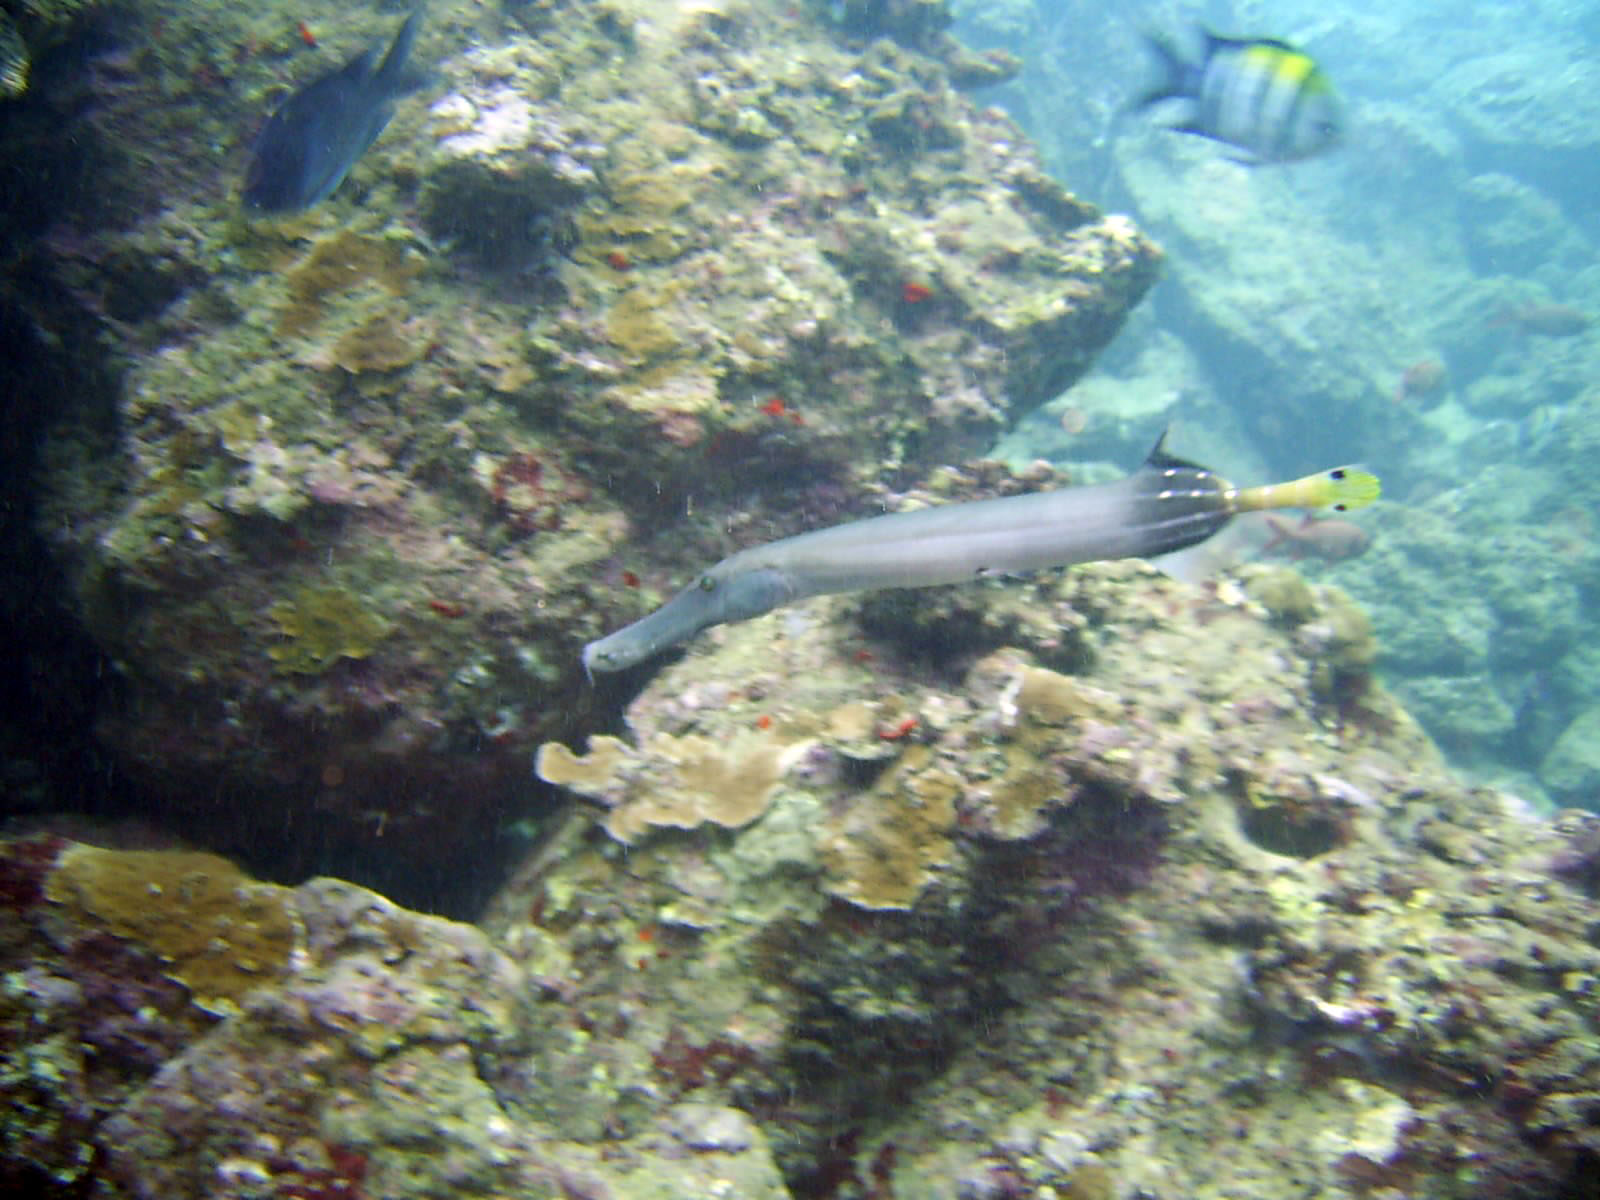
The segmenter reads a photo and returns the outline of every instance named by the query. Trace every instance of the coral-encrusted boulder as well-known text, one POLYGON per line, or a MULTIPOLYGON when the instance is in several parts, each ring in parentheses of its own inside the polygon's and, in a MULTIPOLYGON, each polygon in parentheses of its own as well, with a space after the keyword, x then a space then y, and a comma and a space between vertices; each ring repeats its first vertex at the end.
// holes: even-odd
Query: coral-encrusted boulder
POLYGON ((1192 589, 1137 563, 1094 565, 1035 582, 825 600, 705 634, 629 706, 627 735, 541 750, 540 773, 584 798, 598 820, 565 854, 543 856, 501 899, 489 925, 510 952, 575 1006, 584 1036, 569 1047, 541 1038, 531 1083, 541 1112, 581 1136, 634 1125, 683 1095, 737 1104, 763 1119, 790 1179, 859 1178, 897 1195, 1161 1194, 1273 1198, 1300 1189, 1401 1188, 1411 1197, 1548 1196, 1586 1176, 1600 1147, 1588 1104, 1600 1082, 1592 1045, 1599 964, 1587 836, 1538 824, 1513 798, 1463 787, 1369 674, 1377 648, 1364 615, 1336 589, 1309 586, 1292 571, 1252 569, 1238 582, 1192 589))
POLYGON ((562 271, 566 305, 537 323, 530 351, 542 369, 536 393, 561 388, 566 418, 592 438, 585 455, 672 491, 706 491, 679 478, 703 448, 729 482, 764 477, 776 462, 861 470, 892 454, 936 461, 972 455, 1014 420, 1076 380, 1154 278, 1157 252, 1125 219, 1104 216, 1043 175, 1032 147, 999 111, 980 110, 953 87, 948 63, 885 40, 841 43, 807 17, 768 4, 735 2, 661 15, 604 50, 625 72, 585 70, 571 53, 571 31, 464 54, 429 119, 436 150, 421 168, 423 217, 443 234, 495 254, 534 249, 552 215, 567 214, 574 270, 562 271))
POLYGON ((327 879, 292 889, 256 884, 213 856, 188 852, 117 853, 43 837, 0 844, 0 1182, 56 1181, 107 1197, 546 1195, 814 1195, 840 1180, 876 1195, 1205 1194, 1265 1200, 1298 1191, 1398 1191, 1427 1200, 1582 1195, 1596 1160, 1596 822, 1583 813, 1538 823, 1509 796, 1463 787, 1367 674, 1376 649, 1363 616, 1339 593, 1273 570, 1204 590, 1169 582, 1137 563, 1086 567, 1053 579, 824 602, 709 633, 630 706, 627 737, 540 753, 542 770, 583 797, 568 823, 501 893, 483 931, 404 911, 365 890, 327 879))
POLYGON ((760 1130, 744 1114, 708 1103, 677 1105, 629 1140, 619 1162, 535 1124, 520 1100, 532 992, 522 973, 475 928, 405 911, 363 888, 324 878, 291 890, 252 882, 225 860, 189 851, 118 852, 45 837, 0 842, 0 1113, 0 1182, 26 1195, 50 1186, 98 1196, 182 1200, 539 1195, 709 1195, 720 1182, 742 1197, 779 1200, 786 1194, 760 1130))
MULTIPOLYGON (((380 845, 387 864, 465 856, 525 782, 531 748, 568 727, 579 689, 578 645, 632 614, 738 526, 750 540, 863 510, 931 462, 965 459, 1085 370, 1156 275, 1159 253, 1126 219, 1101 214, 1047 178, 1017 128, 958 89, 984 75, 933 19, 888 21, 905 43, 864 36, 779 0, 733 0, 705 6, 523 5, 504 27, 472 7, 431 6, 413 57, 434 83, 408 99, 339 194, 305 214, 248 222, 217 174, 126 231, 61 233, 51 244, 70 292, 101 315, 123 371, 113 421, 66 428, 53 452, 45 526, 71 571, 78 610, 119 669, 127 698, 101 725, 123 762, 191 833, 219 846, 278 854, 285 870, 380 845), (674 535, 643 551, 629 538, 666 528, 674 535), (215 796, 234 798, 215 824, 215 796)), ((315 67, 259 42, 243 9, 170 13, 165 43, 230 47, 235 85, 198 127, 230 114, 246 129, 315 67)), ((108 110, 120 141, 150 146, 152 175, 165 154, 166 111, 130 82, 108 110)), ((345 13, 324 35, 330 57, 392 32, 393 18, 345 13)))

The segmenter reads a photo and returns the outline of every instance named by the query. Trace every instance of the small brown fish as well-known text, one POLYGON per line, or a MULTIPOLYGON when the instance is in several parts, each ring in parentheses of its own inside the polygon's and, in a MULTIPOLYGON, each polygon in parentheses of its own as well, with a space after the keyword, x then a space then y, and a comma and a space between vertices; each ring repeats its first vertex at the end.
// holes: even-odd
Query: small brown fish
POLYGON ((1528 304, 1519 307, 1502 309, 1490 322, 1491 327, 1509 327, 1524 335, 1555 337, 1569 337, 1581 334, 1592 325, 1592 316, 1580 309, 1566 304, 1528 304))
POLYGON ((1267 522, 1272 531, 1272 537, 1261 549, 1260 553, 1280 553, 1297 560, 1312 557, 1331 562, 1343 561, 1360 555, 1370 546, 1371 538, 1366 529, 1352 522, 1336 519, 1318 519, 1308 514, 1298 525, 1273 515, 1267 516, 1267 522))
POLYGON ((1444 382, 1447 374, 1445 366, 1437 359, 1428 358, 1420 360, 1407 367, 1395 389, 1394 402, 1398 404, 1429 395, 1439 389, 1444 382))

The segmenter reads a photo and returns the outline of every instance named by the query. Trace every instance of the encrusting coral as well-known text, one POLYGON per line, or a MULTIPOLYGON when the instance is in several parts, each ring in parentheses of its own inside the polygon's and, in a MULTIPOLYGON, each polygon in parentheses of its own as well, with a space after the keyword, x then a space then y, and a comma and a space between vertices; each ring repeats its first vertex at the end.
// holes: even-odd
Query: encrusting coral
POLYGON ((579 757, 557 742, 540 747, 536 768, 539 778, 607 804, 606 831, 622 842, 632 843, 654 828, 693 829, 705 823, 735 829, 757 819, 766 809, 787 768, 804 754, 809 742, 747 737, 716 743, 692 735, 676 738, 658 734, 650 744, 648 757, 635 754, 620 740, 602 735, 592 738, 588 754, 579 757))
POLYGON ((244 1199, 270 1192, 421 1197, 445 1191, 704 1195, 730 1179, 740 1195, 777 1199, 825 1172, 903 1194, 1143 1191, 1273 1200, 1294 1184, 1336 1194, 1366 1180, 1395 1181, 1425 1200, 1573 1194, 1593 1164, 1595 920, 1594 821, 1535 822, 1508 796, 1462 785, 1376 683, 1354 709, 1318 692, 1322 655, 1343 656, 1344 640, 1300 635, 1307 626, 1354 627, 1335 588, 1308 586, 1293 625, 1251 597, 1259 569, 1200 589, 1174 583, 1139 563, 1109 563, 1017 582, 921 593, 935 620, 863 643, 864 599, 838 597, 715 632, 662 672, 629 707, 627 737, 594 737, 585 755, 547 744, 538 767, 604 806, 598 823, 580 808, 494 901, 482 931, 399 910, 371 893, 327 879, 288 889, 252 884, 209 855, 103 852, 47 838, 0 844, 0 1005, 8 1154, 71 1182, 110 1176, 132 1192, 244 1199), (1025 602, 1075 630, 1068 669, 1053 625, 982 620, 959 649, 937 638, 939 599, 960 593, 964 616, 1025 602), (730 790, 749 805, 703 819, 730 790))
POLYGON ((292 674, 318 674, 344 658, 359 659, 369 656, 389 630, 386 623, 345 587, 305 587, 291 597, 277 602, 268 611, 284 640, 268 649, 268 655, 280 670, 292 674))
POLYGON ((546 1101, 567 1120, 603 1122, 612 1096, 655 1085, 732 1097, 784 1096, 774 1148, 795 1176, 828 1159, 822 1127, 845 1094, 890 1117, 864 1120, 853 1168, 913 1191, 952 1179, 1060 1190, 1106 1186, 1272 1197, 1284 1145, 1300 1180, 1406 1179, 1408 1192, 1446 1200, 1517 1178, 1535 1195, 1582 1171, 1590 1133, 1571 1117, 1571 1096, 1595 1085, 1593 1066, 1580 1067, 1589 979, 1600 957, 1581 934, 1593 900, 1557 881, 1559 835, 1518 815, 1515 801, 1453 782, 1417 727, 1371 679, 1371 631, 1345 595, 1262 567, 1197 589, 1168 581, 1140 563, 1111 563, 1018 583, 907 594, 934 619, 864 645, 854 619, 883 601, 839 597, 716 632, 664 670, 629 707, 629 739, 612 739, 585 786, 601 791, 655 772, 658 737, 812 739, 758 819, 737 829, 646 835, 621 854, 604 840, 524 881, 498 904, 490 925, 568 982, 595 1030, 581 1061, 605 1061, 612 1090, 576 1088, 562 1053, 540 1060, 566 1088, 546 1101), (560 968, 551 943, 568 927, 599 938, 596 921, 613 929, 615 965, 560 968), (1510 1079, 1511 1107, 1462 1087, 1467 1076, 1510 1079), (1020 602, 1059 619, 1033 625, 983 619, 1020 602), (1189 1127, 1200 1144, 1227 1134, 1236 1147, 1222 1158, 1191 1153, 1189 1127), (1529 1112, 1553 1139, 1533 1151, 1518 1133, 1529 1112), (944 638, 939 612, 959 612, 969 636, 944 638), (909 666, 930 657, 951 672, 946 685, 909 666), (628 1035, 598 1034, 624 1008, 628 1035), (1525 1030, 1551 1048, 1525 1060, 1525 1030))
POLYGON ((236 1012, 241 998, 251 990, 280 980, 302 940, 285 890, 248 879, 232 862, 211 854, 185 851, 113 851, 79 844, 60 854, 45 890, 46 899, 66 910, 69 920, 109 932, 156 954, 174 979, 186 987, 197 1005, 211 1013, 236 1012))
POLYGON ((128 852, 41 837, 0 842, 0 1113, 0 1173, 18 1194, 92 1189, 108 1197, 205 1197, 209 1200, 409 1198, 448 1194, 610 1194, 709 1195, 724 1187, 752 1200, 787 1197, 762 1131, 738 1110, 706 1103, 670 1107, 629 1146, 625 1165, 526 1119, 511 1081, 531 1046, 529 980, 475 928, 404 910, 369 891, 326 878, 291 889, 253 882, 221 858, 184 851, 128 852))
POLYGON ((884 771, 866 796, 830 815, 818 841, 818 855, 825 874, 824 890, 863 909, 908 911, 941 869, 953 863, 957 852, 951 834, 955 827, 956 803, 962 791, 961 777, 934 766, 934 757, 925 747, 913 746, 884 771))

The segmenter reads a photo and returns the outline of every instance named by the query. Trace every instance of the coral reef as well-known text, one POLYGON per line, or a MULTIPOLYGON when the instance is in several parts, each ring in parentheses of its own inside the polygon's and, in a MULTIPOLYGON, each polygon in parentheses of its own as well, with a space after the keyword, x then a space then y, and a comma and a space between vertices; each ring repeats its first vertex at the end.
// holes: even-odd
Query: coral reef
POLYGON ((252 884, 210 855, 108 852, 43 836, 0 844, 0 1014, 7 1181, 59 1180, 109 1196, 557 1195, 1283 1196, 1289 1188, 1439 1198, 1578 1195, 1600 1157, 1593 1118, 1598 836, 1592 813, 1542 823, 1510 795, 1461 784, 1412 721, 1370 677, 1372 634, 1344 594, 1274 566, 1196 589, 1133 562, 915 594, 933 616, 869 635, 883 598, 833 597, 708 633, 628 705, 626 737, 594 735, 585 754, 547 744, 538 769, 585 798, 491 905, 484 932, 401 910, 362 888, 322 879, 291 889, 252 884), (966 641, 946 643, 941 620, 971 625, 966 641), (1016 622, 1018 604, 1053 620, 1016 622))
POLYGON ((650 745, 648 757, 634 755, 616 738, 596 736, 587 755, 577 757, 559 743, 546 743, 539 751, 536 769, 541 779, 606 803, 610 809, 605 821, 606 830, 622 842, 631 843, 654 827, 693 829, 707 823, 736 829, 763 814, 787 768, 807 753, 808 742, 746 736, 718 744, 693 735, 676 738, 659 734, 650 745))
POLYGON ((762 1133, 743 1113, 705 1102, 671 1106, 626 1143, 625 1163, 534 1127, 517 1109, 519 1064, 528 1049, 531 988, 518 969, 472 928, 408 912, 363 889, 328 879, 289 889, 254 883, 221 859, 184 852, 115 852, 48 838, 0 842, 5 937, 0 955, 4 1072, 0 1074, 0 1178, 13 1188, 86 1188, 108 1197, 337 1198, 536 1194, 701 1195, 720 1187, 755 1198, 786 1196, 762 1133), (244 932, 254 931, 249 987, 238 986, 244 932), (195 960, 224 954, 234 962, 234 976, 195 960), (231 992, 227 1012, 207 1002, 219 988, 231 992), (268 909, 283 923, 263 943, 268 909))
MULTIPOLYGON (((1110 135, 1112 105, 1072 81, 1054 98, 1073 179, 1115 180, 1179 253, 1164 331, 1141 327, 1109 377, 1066 396, 1153 281, 1162 256, 1139 228, 1068 193, 1008 116, 965 95, 1018 65, 953 41, 942 1, 466 6, 432 8, 415 55, 432 76, 328 203, 285 220, 246 221, 233 194, 251 129, 328 58, 349 56, 390 16, 165 5, 128 14, 131 48, 84 67, 81 126, 115 218, 78 202, 3 282, 41 332, 89 360, 46 454, 41 523, 121 692, 100 725, 119 767, 174 824, 299 877, 338 855, 401 881, 477 873, 495 828, 546 835, 478 929, 415 913, 335 879, 276 887, 197 851, 113 851, 39 835, 0 846, 0 1182, 98 1195, 311 1200, 451 1195, 908 1197, 1402 1195, 1433 1200, 1581 1195, 1596 1173, 1598 834, 1592 812, 1542 822, 1513 795, 1455 779, 1399 698, 1453 754, 1526 764, 1559 802, 1595 804, 1594 461, 1600 449, 1588 338, 1538 346, 1487 318, 1559 301, 1580 335, 1587 237, 1547 181, 1462 150, 1518 144, 1547 167, 1583 153, 1586 118, 1505 52, 1455 68, 1439 94, 1471 90, 1463 133, 1419 110, 1374 101, 1349 194, 1235 166, 1155 128, 1110 135), (1371 517, 1372 550, 1326 575, 1260 567, 1193 589, 1131 562, 965 587, 828 599, 707 632, 655 676, 583 681, 576 652, 736 546, 882 509, 1060 484, 1060 472, 972 461, 1037 408, 1080 479, 1176 408, 1217 439, 1291 458, 1318 450, 1358 459, 1380 442, 1411 503, 1371 517), (1460 207, 1461 236, 1406 239, 1400 216, 1431 196, 1460 207), (1449 394, 1423 406, 1393 383, 1425 355, 1448 366, 1449 394), (1207 376, 1221 364, 1236 394, 1225 408, 1207 376)), ((1048 18, 1014 4, 986 18, 1022 29, 1048 18)))
MULTIPOLYGON (((259 848, 285 813, 300 811, 348 854, 382 837, 392 859, 471 845, 510 791, 532 805, 525 764, 533 746, 566 730, 583 681, 576 649, 605 627, 622 622, 732 533, 752 539, 863 511, 934 463, 967 458, 1083 372, 1157 275, 1160 253, 1126 218, 1104 215, 1046 176, 1016 126, 960 89, 1007 73, 1004 56, 974 56, 948 37, 941 4, 874 16, 894 37, 860 37, 856 20, 765 0, 659 13, 564 3, 514 6, 506 16, 448 3, 425 21, 413 58, 431 77, 327 203, 285 219, 247 220, 236 204, 237 164, 198 166, 196 140, 232 146, 313 69, 304 39, 250 11, 187 6, 162 11, 165 32, 94 108, 93 129, 108 145, 141 147, 136 167, 110 158, 103 170, 128 196, 121 228, 57 228, 47 243, 54 277, 104 334, 106 390, 55 432, 41 523, 73 584, 73 604, 118 671, 126 697, 101 725, 127 772, 209 845, 259 848), (202 796, 221 790, 254 798, 241 828, 211 830, 202 796)), ((304 15, 326 55, 340 56, 387 23, 380 14, 304 15)))
POLYGON ((303 674, 320 674, 342 659, 363 659, 369 656, 387 631, 385 624, 362 606, 357 598, 344 589, 306 587, 291 598, 275 602, 268 612, 286 641, 269 649, 268 654, 281 671, 303 674))
POLYGON ((237 1012, 238 998, 284 975, 296 946, 296 919, 279 888, 253 883, 228 861, 209 854, 175 851, 111 851, 77 845, 58 856, 44 892, 45 898, 65 912, 67 921, 88 928, 97 928, 159 957, 171 979, 185 986, 194 1004, 209 1012, 237 1012))
POLYGON ((1279 1195, 1288 1176, 1329 1191, 1394 1186, 1413 1196, 1546 1195, 1572 1185, 1595 1161, 1593 1125, 1572 1106, 1593 1087, 1591 896, 1592 837, 1538 824, 1513 797, 1464 787, 1370 674, 1378 649, 1366 619, 1342 593, 1273 567, 1199 590, 1160 579, 1141 564, 1106 564, 1009 587, 971 586, 894 598, 831 599, 709 633, 630 704, 628 739, 607 738, 581 760, 548 746, 541 761, 588 796, 614 797, 671 768, 662 750, 676 740, 810 739, 759 816, 733 827, 697 824, 698 799, 662 790, 656 800, 685 814, 623 844, 608 830, 543 863, 500 898, 488 923, 514 956, 562 991, 585 1035, 570 1051, 541 1046, 535 1106, 567 1129, 630 1128, 654 1108, 647 1095, 726 1099, 763 1119, 792 1186, 809 1195, 827 1179, 878 1179, 883 1194, 1174 1194, 1279 1195), (942 608, 951 601, 970 636, 948 643, 940 623, 867 623, 881 603, 942 608), (1020 595, 1026 608, 1055 615, 1053 627, 1018 625, 1000 617, 1020 595), (583 1082, 598 1060, 605 1084, 583 1082))

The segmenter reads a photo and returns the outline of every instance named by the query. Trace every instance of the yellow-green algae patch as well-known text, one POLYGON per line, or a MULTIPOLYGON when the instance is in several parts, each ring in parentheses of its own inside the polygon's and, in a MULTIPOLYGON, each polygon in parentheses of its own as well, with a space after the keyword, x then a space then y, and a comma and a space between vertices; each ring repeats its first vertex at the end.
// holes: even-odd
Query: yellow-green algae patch
POLYGON ((954 861, 955 849, 951 836, 962 782, 957 777, 934 765, 932 753, 924 746, 914 746, 878 780, 870 792, 830 819, 818 846, 825 872, 824 890, 859 907, 874 910, 909 910, 940 869, 954 861))
POLYGON ((370 316, 360 324, 345 332, 334 345, 331 357, 334 365, 351 374, 392 372, 411 365, 421 357, 425 347, 425 340, 408 335, 393 312, 379 312, 370 316))
POLYGON ((1018 711, 1023 715, 1046 726, 1059 726, 1090 719, 1117 719, 1119 707, 1114 698, 1101 690, 1089 687, 1070 677, 1044 668, 1026 667, 1021 673, 1015 701, 1018 711))
POLYGON ((82 924, 99 927, 150 950, 166 964, 170 976, 185 986, 199 1008, 222 1015, 237 1011, 237 999, 256 987, 277 981, 287 973, 298 938, 287 889, 252 881, 230 862, 212 854, 186 851, 115 851, 77 844, 63 853, 48 881, 45 896, 54 903, 72 909, 82 924))
POLYGON ((1065 788, 1060 772, 1052 769, 1024 748, 1014 745, 1006 748, 1002 760, 1005 766, 983 791, 988 819, 984 832, 990 836, 1005 840, 1021 841, 1035 836, 1046 828, 1048 808, 1060 802, 1065 788))
POLYGON ((302 333, 320 320, 327 298, 371 282, 396 295, 405 292, 422 267, 421 258, 398 238, 375 238, 345 230, 320 240, 302 262, 290 271, 287 278, 289 301, 279 317, 279 332, 288 335, 302 333))
POLYGON ((677 287, 671 283, 640 284, 622 293, 612 305, 606 327, 609 340, 635 360, 647 361, 664 357, 680 347, 681 339, 664 317, 664 310, 675 298, 677 287))
MULTIPOLYGON (((630 264, 671 261, 691 249, 702 232, 694 217, 695 188, 722 169, 716 157, 704 156, 662 168, 624 172, 610 181, 611 207, 606 213, 582 213, 577 221, 587 246, 614 245, 630 264)), ((590 259, 605 260, 605 254, 587 250, 590 259)), ((699 138, 693 131, 677 126, 685 136, 699 138)))
POLYGON ((320 674, 342 658, 362 659, 368 657, 388 632, 388 623, 362 605, 352 592, 342 587, 301 587, 292 598, 275 602, 268 611, 285 640, 267 651, 279 670, 291 674, 320 674))
POLYGON ((1061 803, 1065 786, 1061 771, 1047 760, 1065 742, 1077 741, 1090 727, 1111 727, 1122 713, 1118 698, 1071 677, 1022 662, 1004 651, 981 660, 975 674, 987 675, 998 682, 997 703, 1010 736, 996 748, 996 764, 985 783, 972 792, 973 799, 981 801, 985 835, 1005 840, 1026 840, 1046 828, 1048 811, 1061 803))
POLYGON ((1246 584, 1247 593, 1265 608, 1276 621, 1288 626, 1299 626, 1312 618, 1317 613, 1318 601, 1310 585, 1298 571, 1285 567, 1267 568, 1249 577, 1246 584))

